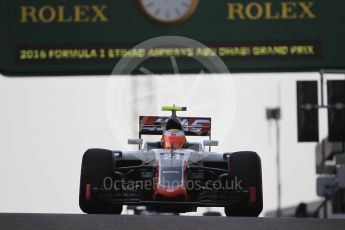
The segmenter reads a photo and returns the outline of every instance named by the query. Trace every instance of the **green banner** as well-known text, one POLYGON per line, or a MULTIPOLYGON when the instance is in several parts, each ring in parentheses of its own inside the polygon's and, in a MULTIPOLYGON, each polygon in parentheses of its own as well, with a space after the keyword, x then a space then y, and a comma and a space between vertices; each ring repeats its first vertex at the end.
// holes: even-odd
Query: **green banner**
MULTIPOLYGON (((51 75, 110 74, 121 58, 146 59, 141 65, 154 73, 173 73, 170 59, 175 57, 180 73, 198 73, 203 66, 197 59, 206 59, 219 56, 231 72, 294 71, 304 71, 324 69, 345 69, 345 1, 341 0, 175 0, 171 1, 157 0, 2 0, 0 4, 0 24, 1 28, 0 41, 0 71, 6 75, 51 75), (208 47, 190 47, 167 44, 154 47, 130 49, 143 42, 161 36, 179 36, 197 40, 208 47)), ((137 68, 129 73, 141 73, 137 68)))

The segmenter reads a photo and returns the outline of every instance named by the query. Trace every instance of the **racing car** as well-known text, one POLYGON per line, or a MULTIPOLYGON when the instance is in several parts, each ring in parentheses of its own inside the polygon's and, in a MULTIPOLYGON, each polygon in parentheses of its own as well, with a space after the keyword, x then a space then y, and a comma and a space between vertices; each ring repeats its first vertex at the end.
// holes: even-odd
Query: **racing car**
POLYGON ((148 210, 165 213, 180 213, 196 211, 198 207, 224 207, 226 216, 259 216, 263 207, 261 161, 259 155, 255 152, 249 151, 220 153, 212 152, 212 146, 218 146, 218 141, 211 140, 211 118, 203 117, 177 117, 177 111, 186 111, 187 107, 171 106, 164 106, 161 110, 171 112, 171 116, 139 116, 139 138, 127 140, 129 144, 138 145, 138 151, 116 151, 101 149, 90 149, 85 152, 82 160, 79 199, 79 204, 82 211, 89 214, 121 214, 123 205, 138 206, 146 206, 148 210), (156 141, 143 141, 142 137, 147 135, 158 135, 162 137, 156 141), (194 142, 186 140, 188 136, 207 137, 203 142, 194 142))

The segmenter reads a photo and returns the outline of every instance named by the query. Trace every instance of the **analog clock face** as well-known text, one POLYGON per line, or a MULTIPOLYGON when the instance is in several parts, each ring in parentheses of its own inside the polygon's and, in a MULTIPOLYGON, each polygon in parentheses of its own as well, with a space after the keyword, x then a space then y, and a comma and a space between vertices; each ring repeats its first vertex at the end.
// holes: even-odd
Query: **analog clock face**
POLYGON ((188 19, 193 14, 197 7, 199 0, 139 0, 141 7, 146 15, 158 22, 169 24, 174 24, 182 22, 188 19))

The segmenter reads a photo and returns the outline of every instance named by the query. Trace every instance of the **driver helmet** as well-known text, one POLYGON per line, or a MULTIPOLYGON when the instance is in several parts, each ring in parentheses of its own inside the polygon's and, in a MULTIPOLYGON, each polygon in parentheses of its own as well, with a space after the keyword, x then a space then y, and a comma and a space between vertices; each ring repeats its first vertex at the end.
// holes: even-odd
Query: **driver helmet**
POLYGON ((186 138, 184 132, 180 130, 175 129, 172 129, 164 131, 161 141, 162 141, 162 145, 164 149, 180 149, 184 147, 186 142, 186 138))

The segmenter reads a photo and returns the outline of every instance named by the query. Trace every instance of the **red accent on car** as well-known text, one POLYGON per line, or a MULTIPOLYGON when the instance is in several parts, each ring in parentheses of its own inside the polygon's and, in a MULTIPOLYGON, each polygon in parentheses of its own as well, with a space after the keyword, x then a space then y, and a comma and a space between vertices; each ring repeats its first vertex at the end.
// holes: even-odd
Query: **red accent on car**
POLYGON ((250 188, 249 201, 251 203, 256 203, 256 187, 250 187, 249 190, 250 188))
POLYGON ((174 187, 168 187, 157 184, 154 194, 154 199, 157 200, 163 199, 164 200, 168 201, 170 200, 175 201, 174 198, 181 197, 184 199, 179 201, 187 201, 187 194, 186 190, 184 186, 174 187))
POLYGON ((153 197, 154 200, 158 200, 162 199, 167 201, 171 200, 172 201, 176 201, 173 199, 178 198, 182 198, 184 199, 180 201, 188 201, 188 195, 186 189, 186 181, 187 177, 186 173, 187 161, 184 161, 183 166, 184 170, 183 171, 183 183, 182 185, 173 187, 174 186, 164 186, 158 183, 159 173, 159 161, 157 161, 156 185, 153 197))
POLYGON ((185 136, 178 137, 176 136, 163 136, 161 140, 163 143, 164 150, 165 149, 182 149, 186 142, 186 140, 185 136))
POLYGON ((91 200, 91 185, 90 184, 86 184, 85 197, 86 200, 91 200))

